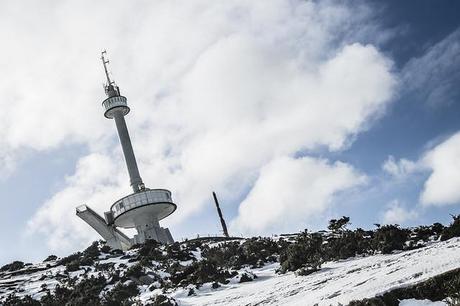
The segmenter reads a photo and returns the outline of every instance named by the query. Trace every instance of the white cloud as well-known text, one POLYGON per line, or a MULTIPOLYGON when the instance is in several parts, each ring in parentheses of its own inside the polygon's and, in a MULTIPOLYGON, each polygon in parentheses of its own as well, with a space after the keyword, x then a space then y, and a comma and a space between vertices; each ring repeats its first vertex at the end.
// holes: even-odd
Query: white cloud
POLYGON ((383 215, 382 220, 383 224, 397 224, 401 225, 407 222, 415 219, 418 217, 418 213, 414 210, 409 210, 402 205, 398 200, 392 200, 387 206, 387 208, 383 215))
POLYGON ((460 28, 457 29, 440 41, 432 46, 420 57, 411 59, 405 66, 402 73, 403 88, 407 92, 413 94, 419 101, 432 106, 451 104, 457 102, 460 97, 456 89, 460 80, 460 28))
POLYGON ((417 163, 407 159, 403 158, 399 159, 399 161, 395 160, 395 158, 394 157, 390 155, 386 161, 382 164, 382 169, 387 173, 394 177, 399 178, 404 178, 409 175, 419 170, 419 165, 417 165, 417 163))
POLYGON ((341 162, 336 162, 332 164, 325 160, 306 157, 296 159, 283 157, 272 161, 261 169, 260 175, 250 193, 240 205, 238 217, 232 223, 232 232, 241 232, 247 234, 255 234, 268 233, 272 230, 278 231, 283 230, 288 231, 299 230, 307 227, 312 218, 319 218, 322 214, 333 202, 336 195, 340 192, 366 183, 366 177, 358 172, 349 165, 341 162))
POLYGON ((451 205, 460 203, 460 173, 456 170, 460 168, 460 131, 440 143, 433 145, 431 149, 426 150, 422 156, 417 160, 413 161, 402 158, 397 160, 391 155, 382 165, 382 169, 394 178, 405 180, 414 176, 414 174, 423 174, 420 178, 424 179, 424 184, 420 193, 419 202, 425 206, 438 206, 451 205))
MULTIPOLYGON (((368 12, 329 2, 274 1, 195 1, 191 2, 161 1, 137 3, 119 2, 60 2, 56 6, 24 7, 20 4, 1 4, 0 21, 8 26, 0 28, 0 39, 12 41, 0 50, 0 66, 7 77, 1 85, 0 144, 10 154, 24 149, 45 150, 76 143, 87 145, 90 155, 82 157, 74 175, 68 179, 64 188, 46 202, 29 223, 31 229, 48 233, 53 248, 65 237, 69 242, 86 240, 91 234, 73 214, 73 207, 85 202, 101 212, 124 191, 128 191, 128 181, 113 123, 103 118, 99 103, 104 99, 99 85, 103 78, 97 52, 106 47, 112 59, 114 74, 132 109, 127 118, 143 178, 147 186, 171 188, 179 209, 166 221, 176 225, 201 208, 212 189, 227 190, 222 195, 230 201, 237 199, 258 179, 256 186, 264 177, 258 177, 260 170, 299 152, 324 147, 330 150, 343 150, 384 111, 393 94, 396 79, 392 71, 392 63, 373 46, 356 43, 353 32, 365 33, 366 25, 361 23, 368 12), (12 26, 16 37, 10 40, 12 26), (105 162, 117 165, 109 169, 105 162), (84 177, 93 177, 90 185, 84 177)), ((337 171, 348 179, 358 175, 347 165, 329 163, 307 159, 295 163, 309 163, 303 179, 316 182, 316 167, 337 171)), ((355 185, 344 180, 321 193, 323 203, 327 203, 335 192, 355 185)), ((244 207, 254 202, 246 199, 244 207)))
POLYGON ((84 204, 88 204, 97 211, 102 213, 108 209, 108 205, 114 200, 114 197, 119 197, 129 192, 129 186, 123 187, 125 180, 120 170, 122 165, 114 163, 111 159, 104 155, 98 154, 91 154, 80 159, 77 165, 75 174, 66 178, 66 188, 58 192, 51 198, 37 211, 33 219, 29 221, 27 234, 31 235, 37 232, 46 235, 48 244, 52 250, 72 250, 87 246, 89 242, 94 240, 95 236, 93 230, 79 219, 75 214, 75 207, 84 204))
POLYGON ((426 153, 422 159, 423 164, 432 171, 432 172, 425 183, 420 198, 422 204, 439 206, 452 204, 456 204, 460 202, 460 171, 457 170, 460 169, 460 132, 458 132, 426 153))

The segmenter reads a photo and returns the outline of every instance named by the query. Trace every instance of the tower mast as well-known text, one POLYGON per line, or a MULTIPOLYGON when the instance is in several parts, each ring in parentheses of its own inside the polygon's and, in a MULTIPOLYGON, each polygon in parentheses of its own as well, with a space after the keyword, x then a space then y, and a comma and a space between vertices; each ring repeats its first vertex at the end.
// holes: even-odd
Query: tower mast
POLYGON ((145 189, 144 184, 140 176, 137 164, 125 119, 124 116, 129 113, 130 109, 127 105, 127 101, 126 97, 120 95, 120 91, 119 88, 114 81, 110 79, 107 65, 110 61, 106 58, 107 54, 104 50, 101 55, 101 59, 103 64, 107 80, 107 84, 105 84, 105 91, 108 98, 103 103, 106 110, 104 114, 106 118, 115 120, 117 130, 124 155, 130 178, 130 183, 134 192, 138 192, 145 189))

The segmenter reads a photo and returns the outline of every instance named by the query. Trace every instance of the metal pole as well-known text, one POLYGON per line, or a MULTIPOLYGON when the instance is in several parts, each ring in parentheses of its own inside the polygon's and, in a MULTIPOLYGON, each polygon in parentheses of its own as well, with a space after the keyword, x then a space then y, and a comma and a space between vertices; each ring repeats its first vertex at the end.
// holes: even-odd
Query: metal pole
POLYGON ((229 236, 226 224, 224 219, 223 216, 222 212, 220 208, 218 200, 215 192, 212 192, 213 196, 217 209, 221 224, 223 229, 223 233, 225 237, 229 237, 229 236))

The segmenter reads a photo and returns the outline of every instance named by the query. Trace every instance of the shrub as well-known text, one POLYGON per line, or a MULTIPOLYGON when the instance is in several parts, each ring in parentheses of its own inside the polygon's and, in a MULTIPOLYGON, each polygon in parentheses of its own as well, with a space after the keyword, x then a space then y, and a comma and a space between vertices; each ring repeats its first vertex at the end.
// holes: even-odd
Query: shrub
POLYGON ((13 294, 12 294, 8 296, 7 297, 3 304, 0 305, 7 306, 41 306, 40 302, 33 299, 31 296, 27 295, 25 297, 21 298, 13 294))
POLYGON ((81 253, 79 252, 72 254, 66 257, 61 258, 58 262, 57 264, 60 265, 66 265, 71 262, 79 259, 81 255, 81 253))
POLYGON ((217 266, 214 262, 207 260, 203 260, 198 262, 195 262, 185 267, 182 267, 182 270, 177 271, 171 275, 170 279, 173 285, 186 287, 187 285, 192 284, 200 286, 202 284, 210 282, 219 282, 224 284, 229 282, 227 279, 232 277, 236 275, 236 272, 231 273, 227 270, 217 266))
POLYGON ((57 256, 55 255, 51 255, 47 257, 43 262, 55 261, 57 258, 57 256))
POLYGON ((345 230, 346 226, 350 223, 350 218, 345 216, 343 216, 343 217, 337 220, 335 219, 330 220, 329 222, 328 229, 332 231, 333 232, 339 232, 345 230))
POLYGON ((99 247, 99 243, 98 241, 94 241, 90 246, 83 251, 83 257, 94 259, 98 258, 101 253, 100 252, 99 247))
POLYGON ((246 256, 241 248, 239 242, 226 242, 214 247, 204 246, 202 252, 202 257, 208 261, 213 263, 218 266, 222 267, 229 268, 233 267, 238 269, 245 262, 246 256))
POLYGON ((146 306, 176 306, 178 305, 176 301, 172 298, 170 298, 164 295, 157 295, 151 300, 147 302, 146 306))
POLYGON ((139 290, 134 282, 130 282, 127 284, 123 284, 119 283, 110 291, 104 296, 104 305, 117 306, 132 305, 133 299, 139 292, 139 290))
POLYGON ((131 277, 138 278, 144 275, 145 275, 143 268, 144 267, 140 264, 136 264, 132 266, 126 271, 125 277, 131 277))
POLYGON ((280 261, 281 267, 280 272, 284 273, 288 271, 295 271, 301 268, 304 268, 308 270, 315 271, 320 268, 322 261, 322 247, 323 239, 321 235, 316 233, 310 234, 306 232, 301 233, 294 243, 288 246, 280 255, 280 261))
MULTIPOLYGON (((185 247, 184 248, 177 242, 174 243, 170 245, 169 246, 168 244, 165 250, 167 254, 166 258, 173 260, 180 261, 186 261, 195 259, 192 255, 189 249, 185 247)), ((158 258, 161 259, 162 255, 157 255, 158 258)))
POLYGON ((453 221, 448 227, 444 228, 444 230, 441 236, 441 240, 444 241, 450 239, 454 237, 460 237, 460 215, 452 215, 453 221))
POLYGON ((246 273, 243 273, 240 278, 239 283, 241 283, 253 281, 253 277, 252 277, 246 273))
POLYGON ((154 240, 146 240, 145 243, 140 246, 138 253, 140 256, 150 260, 162 260, 164 257, 162 252, 159 248, 161 244, 158 242, 154 240))
POLYGON ((92 276, 89 278, 83 278, 79 283, 75 283, 76 279, 75 278, 69 282, 69 288, 57 285, 53 294, 48 293, 48 294, 42 297, 41 302, 43 306, 59 306, 64 305, 69 306, 90 305, 97 306, 101 305, 100 299, 99 297, 100 293, 106 284, 105 278, 102 276, 96 277, 92 276))
POLYGON ((226 242, 214 247, 203 247, 202 257, 214 263, 218 266, 230 269, 239 269, 244 266, 248 266, 254 268, 263 266, 266 262, 277 262, 282 243, 284 246, 284 241, 279 243, 269 238, 256 237, 248 239, 241 244, 234 241, 230 242, 226 242))
POLYGON ((100 250, 102 253, 110 253, 112 249, 111 250, 110 246, 106 245, 103 245, 100 250))
POLYGON ((409 234, 408 230, 404 229, 400 229, 398 225, 385 225, 380 227, 376 230, 374 235, 373 240, 374 249, 383 253, 384 254, 388 254, 395 250, 403 250, 406 242, 408 238, 409 234))
POLYGON ((0 272, 4 272, 7 271, 11 272, 19 270, 24 268, 25 265, 24 262, 20 261, 13 261, 12 263, 8 264, 5 265, 0 268, 0 272))

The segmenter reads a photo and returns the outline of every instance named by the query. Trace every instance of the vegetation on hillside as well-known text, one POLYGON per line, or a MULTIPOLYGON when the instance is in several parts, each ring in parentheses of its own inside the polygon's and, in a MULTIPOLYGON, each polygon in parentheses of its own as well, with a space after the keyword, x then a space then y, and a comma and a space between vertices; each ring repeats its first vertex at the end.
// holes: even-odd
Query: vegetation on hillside
MULTIPOLYGON (((43 305, 47 306, 68 305, 133 305, 140 303, 139 298, 140 290, 147 290, 153 293, 143 305, 176 305, 175 301, 167 296, 173 289, 182 288, 191 296, 203 286, 214 289, 230 282, 252 282, 257 276, 250 270, 269 264, 279 264, 278 273, 285 273, 293 271, 298 275, 304 277, 319 270, 324 262, 354 257, 408 250, 422 247, 428 243, 460 236, 460 216, 453 216, 453 223, 446 227, 438 223, 432 225, 405 229, 395 225, 377 225, 375 230, 349 229, 350 220, 347 216, 329 221, 328 231, 316 232, 304 231, 298 234, 273 238, 258 237, 246 239, 234 239, 227 241, 216 241, 199 239, 166 245, 162 245, 154 241, 148 241, 144 244, 133 246, 132 250, 124 253, 117 250, 111 250, 101 242, 95 242, 85 250, 60 259, 52 255, 44 261, 48 267, 66 267, 61 274, 51 276, 59 280, 58 284, 49 288, 44 284, 38 300, 27 296, 21 296, 20 292, 13 292, 1 302, 4 306, 19 305, 43 305), (111 262, 110 258, 118 258, 124 262, 111 262)), ((460 279, 457 273, 443 275, 412 288, 399 289, 374 299, 354 302, 350 305, 394 305, 389 302, 402 298, 418 298, 443 299, 448 296, 453 299, 460 299, 460 279), (444 289, 436 291, 435 287, 444 289)), ((20 262, 14 262, 0 268, 0 273, 25 274, 35 271, 27 264, 20 262)))

